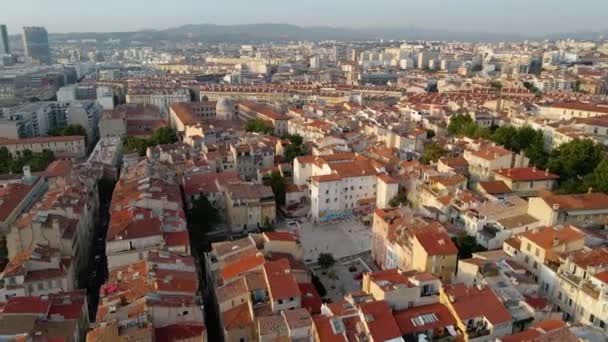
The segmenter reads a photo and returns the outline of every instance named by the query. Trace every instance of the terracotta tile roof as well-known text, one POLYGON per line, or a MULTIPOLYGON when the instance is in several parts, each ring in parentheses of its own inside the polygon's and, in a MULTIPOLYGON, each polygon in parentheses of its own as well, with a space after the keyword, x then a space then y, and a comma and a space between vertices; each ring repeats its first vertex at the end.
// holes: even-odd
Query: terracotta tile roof
POLYGON ((235 277, 241 274, 254 270, 258 269, 264 265, 265 261, 264 257, 261 253, 257 253, 245 257, 232 263, 225 266, 222 270, 222 280, 226 281, 235 277))
POLYGON ((591 210, 608 209, 608 194, 600 193, 587 193, 585 194, 576 194, 560 195, 554 194, 542 196, 542 199, 550 206, 555 206, 561 210, 591 210))
POLYGON ((449 236, 446 232, 437 230, 429 229, 419 231, 415 236, 416 238, 425 250, 429 256, 436 255, 450 255, 458 253, 458 249, 449 236))
POLYGON ((222 185, 241 182, 240 181, 237 171, 228 171, 219 173, 197 174, 189 175, 184 178, 184 192, 188 195, 202 193, 219 192, 220 190, 217 185, 223 186, 222 185))
POLYGON ((435 304, 425 305, 394 312, 394 316, 402 335, 407 335, 422 332, 433 329, 456 325, 456 320, 446 306, 442 304, 437 303, 435 304), (423 323, 415 322, 416 318, 423 315, 433 315, 437 319, 427 324, 424 320, 423 323))
POLYGON ((222 313, 222 321, 224 325, 224 330, 240 329, 248 327, 253 325, 253 318, 251 313, 250 308, 248 303, 244 303, 226 311, 222 313))
POLYGON ((498 194, 504 194, 511 193, 512 191, 507 185, 507 184, 502 181, 480 181, 478 184, 483 190, 489 194, 493 195, 498 194))
POLYGON ((222 286, 218 287, 216 290, 216 295, 219 304, 232 299, 249 293, 249 291, 245 277, 242 277, 237 280, 222 286))
POLYGON ((512 321, 511 315, 498 298, 490 288, 479 289, 476 287, 468 287, 464 284, 456 284, 452 285, 444 285, 444 290, 450 299, 451 304, 461 320, 466 322, 469 319, 482 316, 495 325, 512 321))
POLYGON ((275 261, 269 261, 264 264, 264 270, 269 290, 269 294, 273 300, 294 298, 301 296, 297 281, 291 271, 288 259, 282 259, 275 261))
POLYGON ((33 188, 32 185, 17 183, 9 184, 4 187, 0 187, 0 222, 4 222, 9 216, 29 194, 33 188))
POLYGON ((176 324, 168 325, 164 327, 155 329, 155 342, 169 342, 180 341, 190 339, 200 339, 205 333, 206 329, 204 323, 196 321, 198 322, 181 322, 176 324))
POLYGON ((582 268, 586 268, 590 266, 598 267, 599 266, 604 266, 608 265, 608 247, 601 247, 591 250, 586 248, 572 253, 569 256, 576 265, 582 268))
POLYGON ((321 311, 322 300, 316 289, 314 285, 310 283, 298 283, 299 290, 302 295, 302 307, 307 309, 311 314, 315 315, 320 313, 321 311))
POLYGON ((275 336, 279 338, 283 337, 287 337, 289 334, 289 330, 287 325, 284 319, 281 315, 274 315, 270 316, 262 316, 256 318, 257 330, 260 336, 265 336, 270 335, 275 336))
POLYGON ((381 174, 377 176, 377 177, 385 183, 390 184, 396 184, 400 182, 396 179, 385 174, 381 174))
POLYGON ((268 241, 280 241, 295 242, 299 241, 299 238, 297 234, 290 232, 264 232, 263 235, 268 241))
POLYGON ((338 320, 342 323, 340 318, 336 318, 324 316, 315 316, 313 320, 320 342, 347 342, 348 340, 345 331, 335 331, 332 327, 332 320, 338 320))
POLYGON ((369 333, 374 341, 386 341, 401 337, 401 332, 393 316, 391 308, 386 301, 373 301, 371 302, 360 303, 359 309, 362 313, 369 331, 369 333))
POLYGON ((548 172, 548 170, 537 169, 536 167, 521 167, 517 168, 500 169, 493 171, 497 174, 503 177, 510 179, 514 181, 526 181, 549 180, 554 180, 559 179, 558 175, 548 172))
POLYGON ((47 316, 51 307, 51 302, 47 299, 43 299, 39 297, 19 297, 16 296, 8 298, 3 310, 3 314, 33 314, 38 315, 47 316))
POLYGON ((531 241, 537 245, 547 250, 553 249, 556 245, 560 245, 566 243, 571 242, 585 238, 585 234, 577 228, 573 226, 569 226, 560 229, 552 227, 546 227, 536 230, 531 230, 520 235, 523 238, 525 238, 531 241))
POLYGON ((52 162, 47 167, 43 173, 44 176, 50 178, 67 176, 73 168, 73 164, 71 160, 61 159, 63 160, 56 160, 52 162))
POLYGON ((313 326, 312 325, 312 318, 310 313, 307 309, 303 308, 291 310, 286 311, 282 311, 282 315, 286 322, 290 330, 313 326))

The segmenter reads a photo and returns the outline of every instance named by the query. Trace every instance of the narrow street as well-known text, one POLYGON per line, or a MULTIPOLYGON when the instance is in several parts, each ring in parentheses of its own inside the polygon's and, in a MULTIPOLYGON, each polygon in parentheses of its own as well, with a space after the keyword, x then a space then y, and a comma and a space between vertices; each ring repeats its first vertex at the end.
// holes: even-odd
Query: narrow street
POLYGON ((90 321, 94 323, 99 299, 99 291, 107 277, 107 261, 105 253, 105 240, 110 217, 109 216, 109 210, 113 191, 115 183, 111 183, 103 181, 98 184, 106 183, 105 186, 100 185, 101 189, 98 189, 99 197, 99 213, 97 219, 97 223, 92 234, 92 239, 90 249, 90 257, 86 269, 81 275, 79 282, 80 286, 87 289, 90 321))

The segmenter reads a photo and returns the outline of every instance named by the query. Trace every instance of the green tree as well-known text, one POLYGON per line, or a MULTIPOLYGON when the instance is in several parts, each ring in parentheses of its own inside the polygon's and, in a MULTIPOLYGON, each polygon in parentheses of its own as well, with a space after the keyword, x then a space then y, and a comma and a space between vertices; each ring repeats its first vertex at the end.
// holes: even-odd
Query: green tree
POLYGON ((598 165, 602 159, 602 147, 596 144, 591 139, 581 139, 577 138, 569 142, 561 145, 552 153, 548 163, 548 168, 553 172, 558 173, 563 181, 570 179, 581 179, 586 175, 592 172, 598 165))
POLYGON ((529 145, 525 149, 524 153, 527 158, 529 158, 531 164, 544 169, 547 167, 548 157, 548 153, 544 149, 544 139, 543 134, 541 130, 536 130, 533 136, 530 140, 529 145))
POLYGON ((276 203, 280 205, 285 205, 285 195, 287 187, 287 182, 285 178, 281 176, 281 175, 278 171, 274 171, 270 176, 265 182, 264 184, 271 187, 275 198, 276 203))
POLYGON ((138 138, 138 137, 127 136, 123 141, 123 148, 125 153, 137 152, 140 156, 144 156, 149 145, 149 143, 147 139, 138 138))
POLYGON ((594 170, 593 173, 593 181, 594 189, 601 192, 608 193, 608 159, 604 158, 602 160, 594 170))
POLYGON ((514 151, 519 151, 520 148, 518 138, 518 131, 515 127, 511 126, 504 126, 497 128, 491 136, 491 140, 501 145, 505 146, 505 147, 514 151))
POLYGON ((439 159, 447 154, 447 151, 440 145, 434 142, 431 143, 427 144, 426 144, 421 158, 421 162, 426 164, 430 164, 431 162, 435 162, 439 159))
POLYGON ((272 125, 261 119, 257 118, 255 119, 250 119, 246 121, 245 126, 245 130, 248 132, 257 132, 266 134, 270 134, 274 132, 274 127, 273 129, 272 125))
POLYGON ((285 155, 285 161, 290 163, 294 159, 299 156, 305 155, 305 150, 303 144, 303 138, 298 135, 291 135, 287 137, 290 142, 287 146, 284 153, 285 155))
POLYGON ((465 127, 473 122, 472 118, 468 115, 464 114, 458 114, 453 117, 450 120, 448 127, 448 133, 452 135, 464 134, 463 133, 463 131, 465 127))
POLYGON ((389 201, 389 206, 394 208, 399 206, 403 204, 403 205, 407 205, 408 203, 407 196, 405 192, 401 192, 389 201))
POLYGON ((153 145, 171 144, 176 142, 177 138, 176 131, 169 127, 161 127, 154 131, 153 135, 150 139, 149 144, 155 146, 153 145))
POLYGON ((327 269, 331 267, 337 262, 331 253, 320 253, 318 257, 317 262, 320 267, 324 269, 327 269))

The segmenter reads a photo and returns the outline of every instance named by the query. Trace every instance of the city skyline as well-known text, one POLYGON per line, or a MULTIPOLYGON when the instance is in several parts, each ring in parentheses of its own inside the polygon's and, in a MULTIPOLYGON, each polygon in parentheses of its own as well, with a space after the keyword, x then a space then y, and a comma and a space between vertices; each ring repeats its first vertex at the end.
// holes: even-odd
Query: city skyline
POLYGON ((402 2, 398 3, 388 0, 375 1, 373 7, 367 2, 359 0, 350 1, 334 0, 330 9, 324 1, 312 0, 305 3, 288 4, 275 0, 268 0, 253 6, 242 0, 232 1, 230 6, 206 1, 201 2, 186 0, 178 7, 171 3, 156 1, 131 1, 127 3, 111 0, 100 6, 73 0, 55 1, 52 6, 40 1, 27 0, 14 3, 2 9, 5 13, 4 23, 8 26, 9 34, 20 34, 24 26, 45 26, 50 33, 81 32, 103 32, 136 31, 146 29, 160 30, 188 24, 210 23, 232 25, 236 24, 283 23, 307 27, 326 26, 362 29, 369 28, 396 28, 421 27, 426 29, 517 34, 529 36, 540 36, 555 33, 608 30, 608 25, 604 24, 602 16, 608 9, 608 3, 597 0, 582 0, 574 4, 564 0, 531 2, 520 0, 502 2, 489 7, 483 0, 467 0, 456 3, 446 3, 436 0, 419 3, 402 2), (64 16, 69 16, 72 20, 60 20, 64 16))

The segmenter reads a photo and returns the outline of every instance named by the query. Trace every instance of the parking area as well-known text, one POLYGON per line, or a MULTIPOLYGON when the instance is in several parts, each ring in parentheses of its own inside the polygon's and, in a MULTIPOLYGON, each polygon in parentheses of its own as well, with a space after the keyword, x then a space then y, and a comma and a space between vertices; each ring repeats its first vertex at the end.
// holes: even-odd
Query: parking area
POLYGON ((320 253, 331 253, 337 259, 354 255, 370 250, 371 246, 371 227, 365 225, 355 218, 351 218, 343 221, 319 225, 306 221, 296 224, 292 223, 290 224, 284 223, 279 226, 277 230, 290 230, 298 233, 302 244, 305 250, 304 258, 307 263, 315 263, 320 253))

